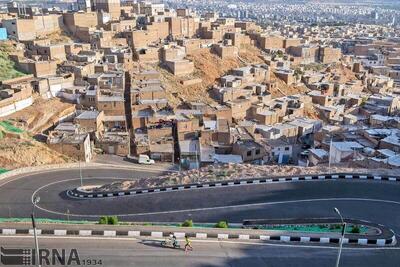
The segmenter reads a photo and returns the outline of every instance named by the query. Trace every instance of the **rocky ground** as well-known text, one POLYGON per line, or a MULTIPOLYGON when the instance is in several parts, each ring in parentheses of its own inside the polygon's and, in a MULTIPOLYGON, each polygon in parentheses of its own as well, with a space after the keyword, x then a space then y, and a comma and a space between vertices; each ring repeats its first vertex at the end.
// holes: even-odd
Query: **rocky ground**
POLYGON ((374 172, 385 173, 395 175, 399 173, 399 170, 376 170, 360 169, 341 167, 333 167, 330 169, 327 167, 307 167, 309 168, 294 166, 280 166, 276 165, 270 166, 266 166, 246 164, 225 164, 223 165, 212 165, 202 168, 199 170, 192 170, 174 173, 165 176, 157 177, 152 177, 128 181, 117 182, 110 184, 93 186, 89 186, 83 189, 92 192, 99 192, 114 191, 129 190, 137 188, 145 188, 172 185, 176 185, 196 183, 201 183, 215 181, 222 181, 238 179, 277 176, 282 176, 306 174, 314 174, 348 172, 365 173, 374 172))

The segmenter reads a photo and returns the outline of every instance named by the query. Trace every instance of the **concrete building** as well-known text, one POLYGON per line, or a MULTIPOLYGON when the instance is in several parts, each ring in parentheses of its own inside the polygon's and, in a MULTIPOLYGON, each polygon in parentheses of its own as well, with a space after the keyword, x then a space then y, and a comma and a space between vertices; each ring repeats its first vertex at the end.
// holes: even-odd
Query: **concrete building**
POLYGON ((96 11, 102 11, 110 14, 112 20, 117 20, 120 18, 121 14, 121 4, 120 0, 93 0, 93 9, 96 11))
POLYGON ((357 151, 360 151, 365 147, 357 142, 347 141, 343 141, 345 142, 332 142, 330 154, 329 152, 330 163, 339 163, 345 161, 351 160, 356 158, 357 154, 357 151))
POLYGON ((181 59, 183 60, 176 60, 166 61, 165 63, 170 72, 176 76, 182 76, 187 75, 193 73, 194 69, 194 63, 186 59, 181 59))
POLYGON ((60 153, 83 161, 88 162, 92 159, 92 148, 90 136, 89 134, 70 133, 64 132, 52 131, 47 139, 47 143, 50 148, 60 153))

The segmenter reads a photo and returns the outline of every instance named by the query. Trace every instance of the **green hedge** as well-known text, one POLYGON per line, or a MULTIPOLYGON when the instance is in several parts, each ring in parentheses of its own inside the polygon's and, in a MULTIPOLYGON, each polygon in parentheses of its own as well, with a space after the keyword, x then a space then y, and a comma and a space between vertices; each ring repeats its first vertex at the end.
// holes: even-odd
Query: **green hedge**
POLYGON ((356 225, 354 225, 353 227, 352 225, 351 233, 357 233, 357 234, 361 232, 360 228, 356 225))
POLYGON ((228 228, 229 226, 227 221, 219 221, 215 226, 215 228, 228 228))
POLYGON ((99 224, 100 224, 117 225, 118 223, 118 217, 116 216, 102 216, 99 220, 99 224))
POLYGON ((193 227, 193 221, 191 220, 186 220, 180 225, 183 227, 193 227))

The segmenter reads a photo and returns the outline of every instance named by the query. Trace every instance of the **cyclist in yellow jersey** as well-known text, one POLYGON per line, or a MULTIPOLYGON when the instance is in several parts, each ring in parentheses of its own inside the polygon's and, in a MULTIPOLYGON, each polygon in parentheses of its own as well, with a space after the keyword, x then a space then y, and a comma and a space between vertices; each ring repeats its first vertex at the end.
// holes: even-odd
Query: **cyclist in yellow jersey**
POLYGON ((185 236, 185 243, 186 241, 185 247, 185 251, 186 253, 189 249, 192 250, 193 250, 193 248, 191 244, 191 242, 188 236, 186 234, 185 236))

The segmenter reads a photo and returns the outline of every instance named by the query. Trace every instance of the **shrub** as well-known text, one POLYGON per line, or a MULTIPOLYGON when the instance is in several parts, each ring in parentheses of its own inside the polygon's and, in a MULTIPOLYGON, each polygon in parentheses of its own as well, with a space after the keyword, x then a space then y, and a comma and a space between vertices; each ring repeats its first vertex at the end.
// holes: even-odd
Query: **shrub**
POLYGON ((180 225, 183 227, 193 227, 193 221, 191 220, 186 220, 180 225))
POLYGON ((106 216, 102 216, 99 221, 99 224, 107 224, 108 222, 108 220, 106 216))
POLYGON ((118 224, 118 220, 117 216, 102 216, 99 221, 99 224, 103 224, 116 225, 118 224))
POLYGON ((107 219, 108 224, 111 225, 116 225, 118 224, 118 220, 117 216, 109 216, 107 219))
POLYGON ((360 233, 360 228, 356 225, 354 225, 351 230, 351 233, 360 233))
POLYGON ((228 228, 228 222, 226 221, 219 221, 215 226, 215 228, 228 228))

